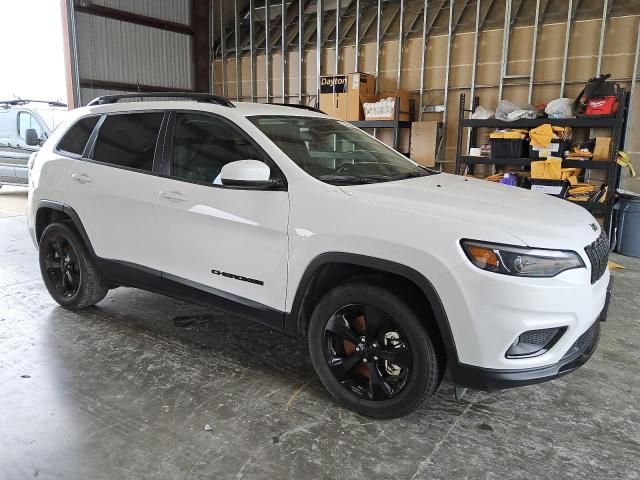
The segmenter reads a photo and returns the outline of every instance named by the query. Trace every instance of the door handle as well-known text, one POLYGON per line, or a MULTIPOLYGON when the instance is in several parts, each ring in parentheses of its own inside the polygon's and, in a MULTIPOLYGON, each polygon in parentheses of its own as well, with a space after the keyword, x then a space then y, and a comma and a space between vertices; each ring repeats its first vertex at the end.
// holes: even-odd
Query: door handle
POLYGON ((186 201, 187 197, 182 194, 178 192, 172 191, 173 192, 159 191, 159 196, 165 199, 172 201, 186 201))
POLYGON ((92 182, 92 178, 85 174, 73 174, 72 173, 71 178, 75 181, 82 184, 92 182))

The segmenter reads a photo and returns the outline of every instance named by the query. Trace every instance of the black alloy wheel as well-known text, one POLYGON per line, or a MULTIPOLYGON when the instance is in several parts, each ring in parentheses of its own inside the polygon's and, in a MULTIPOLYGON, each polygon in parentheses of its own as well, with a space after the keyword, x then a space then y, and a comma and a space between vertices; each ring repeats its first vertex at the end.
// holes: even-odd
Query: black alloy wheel
POLYGON ((47 225, 39 239, 39 258, 41 274, 46 287, 53 299, 59 304, 67 309, 74 310, 94 305, 105 297, 108 291, 108 287, 98 270, 95 257, 90 254, 88 248, 74 229, 70 225, 60 222, 47 225))
POLYGON ((45 243, 39 246, 44 249, 44 256, 45 270, 51 283, 61 297, 69 299, 75 296, 79 290, 81 279, 81 273, 78 261, 78 255, 73 246, 66 238, 59 234, 48 237, 45 243))
POLYGON ((424 305, 414 305, 407 300, 404 295, 386 287, 384 281, 374 277, 342 284, 325 293, 313 310, 307 333, 310 353, 315 370, 326 389, 340 402, 358 413, 377 418, 390 418, 402 416, 414 410, 437 390, 443 375, 446 357, 434 347, 426 322, 433 321, 425 310, 424 305), (415 312, 422 312, 421 317, 415 312))
POLYGON ((345 306, 332 315, 326 325, 324 337, 325 353, 326 359, 331 371, 339 383, 359 397, 374 401, 390 399, 400 393, 405 386, 412 371, 412 358, 410 349, 404 340, 404 335, 392 318, 379 308, 372 305, 359 304, 345 306))

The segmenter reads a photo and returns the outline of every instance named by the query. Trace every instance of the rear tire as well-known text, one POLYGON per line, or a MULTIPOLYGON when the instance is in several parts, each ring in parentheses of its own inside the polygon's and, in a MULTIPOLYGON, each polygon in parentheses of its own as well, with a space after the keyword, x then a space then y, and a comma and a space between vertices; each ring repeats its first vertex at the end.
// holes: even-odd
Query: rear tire
POLYGON ((406 415, 418 407, 437 390, 441 377, 441 362, 428 332, 412 308, 399 296, 380 286, 362 282, 351 282, 338 286, 324 295, 317 305, 311 317, 308 335, 308 342, 313 365, 324 386, 336 399, 349 408, 361 414, 377 418, 392 418, 406 415))
POLYGON ((70 310, 82 309, 96 304, 106 296, 108 288, 98 271, 97 267, 85 244, 74 230, 64 223, 53 223, 46 227, 40 239, 39 246, 39 258, 41 274, 46 287, 52 297, 59 305, 70 310))

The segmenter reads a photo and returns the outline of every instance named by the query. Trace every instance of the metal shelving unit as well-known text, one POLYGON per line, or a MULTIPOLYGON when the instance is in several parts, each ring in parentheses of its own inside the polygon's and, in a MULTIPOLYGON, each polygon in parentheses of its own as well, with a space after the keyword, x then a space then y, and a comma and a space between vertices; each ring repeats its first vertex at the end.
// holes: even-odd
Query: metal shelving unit
POLYGON ((400 129, 411 129, 412 123, 410 120, 400 120, 400 114, 410 114, 410 112, 400 112, 400 98, 396 96, 394 106, 394 118, 390 120, 376 120, 354 121, 348 122, 357 127, 364 129, 393 129, 393 140, 392 145, 395 150, 399 152, 399 145, 400 129))
POLYGON ((556 126, 566 126, 575 129, 611 129, 611 143, 608 161, 580 160, 562 160, 562 168, 581 168, 587 171, 593 170, 606 171, 606 182, 608 187, 606 200, 602 203, 586 202, 574 202, 596 215, 604 215, 604 229, 609 232, 611 223, 615 194, 620 178, 620 167, 616 161, 617 153, 622 144, 625 131, 626 117, 626 112, 628 108, 628 94, 624 89, 620 89, 618 96, 618 110, 615 116, 603 118, 583 118, 561 119, 541 118, 517 120, 512 122, 508 122, 495 119, 472 119, 465 116, 474 112, 479 103, 479 97, 474 97, 470 110, 465 108, 466 97, 464 93, 460 94, 459 116, 455 171, 458 175, 462 174, 462 166, 472 172, 475 165, 489 165, 507 167, 529 167, 532 161, 539 160, 534 158, 477 157, 462 154, 462 145, 465 127, 470 132, 468 149, 477 145, 477 129, 482 128, 534 128, 546 123, 556 126))

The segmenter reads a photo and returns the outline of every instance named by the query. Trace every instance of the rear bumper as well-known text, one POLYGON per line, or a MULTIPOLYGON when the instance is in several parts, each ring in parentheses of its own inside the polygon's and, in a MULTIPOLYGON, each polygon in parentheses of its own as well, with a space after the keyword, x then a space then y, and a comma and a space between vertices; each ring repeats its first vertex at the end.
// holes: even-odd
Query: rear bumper
POLYGON ((575 370, 586 363, 596 349, 599 342, 600 330, 600 319, 598 319, 588 330, 579 337, 558 363, 549 366, 517 370, 505 370, 487 369, 463 364, 459 364, 452 368, 452 375, 454 383, 459 386, 488 391, 510 388, 545 382, 569 373, 575 370))

